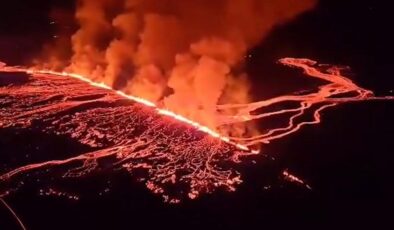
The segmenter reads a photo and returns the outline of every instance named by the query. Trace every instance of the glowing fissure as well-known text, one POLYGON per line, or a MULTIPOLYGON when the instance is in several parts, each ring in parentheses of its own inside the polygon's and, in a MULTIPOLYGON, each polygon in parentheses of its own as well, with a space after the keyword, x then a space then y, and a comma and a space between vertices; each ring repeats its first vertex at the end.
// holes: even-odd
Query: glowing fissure
MULTIPOLYGON (((55 160, 22 166, 1 175, 0 180, 6 184, 27 172, 81 161, 81 166, 67 171, 62 177, 78 177, 99 169, 103 163, 97 160, 110 158, 112 167, 126 169, 131 173, 139 169, 147 170, 148 175, 138 179, 145 181, 147 188, 162 195, 166 201, 176 203, 185 195, 193 199, 204 193, 209 193, 220 187, 233 192, 237 184, 241 183, 240 174, 230 165, 240 163, 240 157, 258 153, 257 149, 251 152, 249 147, 268 143, 273 140, 279 139, 297 131, 304 125, 318 124, 321 120, 321 112, 325 109, 346 102, 369 100, 388 100, 394 97, 376 97, 371 91, 361 88, 342 75, 339 68, 333 66, 323 72, 314 60, 287 58, 279 60, 282 64, 302 69, 307 76, 323 80, 316 92, 300 95, 290 94, 248 104, 238 104, 218 105, 217 110, 222 111, 230 109, 238 111, 234 116, 220 116, 221 125, 233 124, 268 118, 285 114, 289 116, 285 126, 270 129, 265 133, 243 138, 225 136, 189 119, 168 110, 160 108, 154 103, 141 98, 132 96, 120 91, 115 91, 105 84, 96 82, 77 74, 3 66, 0 72, 8 72, 21 71, 31 74, 29 80, 21 85, 10 84, 0 88, 1 117, 0 128, 38 128, 44 132, 68 136, 83 144, 100 149, 62 160, 55 160), (252 114, 255 110, 284 102, 299 102, 299 107, 258 114, 252 114), (184 187, 174 194, 168 194, 171 186, 184 187), (308 113, 313 115, 312 120, 299 119, 308 113), (126 100, 135 104, 122 104, 121 100, 126 100)), ((2 196, 9 194, 9 188, 4 190, 0 189, 2 196)))
MULTIPOLYGON (((222 135, 206 126, 202 125, 183 116, 166 109, 160 108, 153 102, 142 98, 130 95, 116 89, 117 94, 128 99, 144 104, 145 106, 154 107, 156 111, 160 114, 171 117, 177 120, 188 124, 192 126, 201 131, 230 144, 234 145, 242 150, 249 151, 249 148, 243 145, 230 141, 228 137, 222 136, 222 135)), ((25 72, 33 74, 45 74, 58 75, 68 77, 72 77, 88 83, 93 86, 102 88, 110 90, 114 90, 109 86, 102 82, 100 83, 95 82, 88 78, 78 74, 72 73, 51 71, 49 70, 43 70, 21 69, 17 69, 25 72)))

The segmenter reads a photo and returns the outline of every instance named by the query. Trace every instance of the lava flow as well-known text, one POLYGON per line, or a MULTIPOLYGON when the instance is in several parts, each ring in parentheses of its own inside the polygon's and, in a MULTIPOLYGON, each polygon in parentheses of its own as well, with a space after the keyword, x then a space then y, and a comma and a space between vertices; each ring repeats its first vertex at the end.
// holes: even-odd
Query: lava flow
POLYGON ((204 193, 209 193, 220 187, 232 192, 241 181, 241 174, 231 166, 240 162, 240 157, 260 153, 256 150, 252 150, 251 146, 266 144, 273 140, 281 138, 295 132, 305 125, 319 123, 324 109, 346 102, 383 99, 393 99, 393 97, 375 97, 371 91, 361 88, 342 75, 339 68, 333 67, 323 72, 315 62, 307 59, 284 58, 279 61, 285 65, 303 69, 307 76, 322 80, 322 84, 315 92, 299 95, 291 94, 248 104, 217 105, 217 111, 236 110, 236 115, 220 116, 220 126, 261 119, 265 119, 281 115, 288 115, 288 119, 284 126, 273 128, 262 134, 243 138, 224 136, 198 123, 159 107, 152 102, 117 91, 102 83, 97 83, 80 75, 42 70, 33 70, 17 67, 1 67, 0 72, 0 128, 38 130, 45 133, 67 137, 94 149, 80 155, 58 160, 52 160, 21 166, 6 172, 0 176, 2 184, 0 197, 7 195, 11 191, 8 184, 16 180, 23 181, 23 174, 55 167, 67 167, 66 173, 61 174, 63 178, 81 177, 104 168, 125 169, 132 174, 137 170, 142 170, 146 173, 138 176, 140 180, 145 181, 147 188, 162 195, 167 202, 178 202, 185 195, 192 199, 204 193), (257 109, 284 102, 295 102, 298 106, 271 112, 256 114, 257 109), (301 118, 313 113, 313 118, 309 121, 301 118))
POLYGON ((360 87, 349 79, 342 75, 341 68, 335 66, 327 68, 327 65, 318 65, 317 62, 309 59, 284 58, 278 61, 284 65, 302 69, 308 77, 319 79, 325 82, 325 84, 320 85, 316 91, 310 93, 298 95, 293 94, 285 95, 265 100, 247 104, 227 105, 218 105, 216 109, 221 110, 233 109, 238 110, 236 115, 222 118, 222 125, 270 118, 283 115, 288 115, 288 122, 282 127, 270 129, 263 134, 242 138, 229 138, 229 140, 238 142, 245 146, 252 146, 258 144, 266 144, 273 140, 282 138, 297 131, 304 125, 311 125, 320 123, 321 119, 321 112, 327 108, 335 106, 342 103, 369 100, 390 100, 394 98, 393 96, 380 97, 376 97, 372 91, 360 87), (257 110, 288 102, 292 102, 297 104, 293 107, 265 113, 256 113, 257 110), (313 114, 313 120, 300 121, 307 114, 313 114), (323 71, 323 67, 328 69, 323 71))
MULTIPOLYGON (((179 194, 186 194, 192 199, 200 193, 209 192, 217 187, 223 187, 230 190, 234 190, 234 186, 240 182, 239 173, 224 168, 221 164, 226 161, 234 161, 241 152, 237 147, 225 142, 218 136, 197 125, 185 119, 155 107, 151 103, 128 96, 121 93, 81 81, 63 74, 35 73, 21 69, 12 68, 1 74, 13 78, 14 83, 0 88, 1 119, 0 128, 27 129, 33 129, 52 134, 67 136, 97 150, 63 160, 55 160, 23 166, 4 174, 0 178, 3 184, 28 171, 43 169, 50 166, 70 164, 74 162, 81 162, 82 166, 67 171, 64 177, 72 177, 81 176, 101 167, 101 164, 110 164, 115 168, 123 168, 132 173, 139 168, 144 170, 149 174, 144 179, 147 187, 157 193, 163 193, 163 197, 170 202, 178 202, 176 198, 169 198, 164 189, 173 184, 187 188, 186 192, 180 191, 179 194), (20 76, 15 71, 29 72, 27 76, 22 75, 23 83, 19 84, 14 75, 20 76)), ((9 193, 5 191, 3 195, 9 193)))

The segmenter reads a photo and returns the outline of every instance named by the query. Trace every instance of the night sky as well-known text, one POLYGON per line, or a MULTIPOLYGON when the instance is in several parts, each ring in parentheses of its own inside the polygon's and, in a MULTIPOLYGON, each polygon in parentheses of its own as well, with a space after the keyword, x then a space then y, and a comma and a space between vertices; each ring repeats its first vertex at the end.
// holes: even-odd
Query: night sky
MULTIPOLYGON (((392 189, 394 157, 393 129, 394 102, 362 102, 357 104, 344 105, 324 113, 323 123, 317 126, 308 127, 296 134, 267 146, 265 152, 270 155, 274 155, 277 160, 273 162, 258 156, 256 165, 242 165, 245 181, 235 193, 218 192, 195 201, 188 201, 176 206, 165 204, 125 175, 119 175, 113 179, 114 192, 104 197, 95 196, 76 202, 54 198, 37 197, 34 192, 25 191, 9 198, 8 202, 16 211, 29 229, 135 229, 139 228, 188 229, 253 229, 273 228, 278 229, 325 229, 360 228, 379 229, 383 226, 392 226, 392 189), (277 173, 287 168, 313 186, 312 191, 277 182, 277 173), (269 184, 273 186, 272 190, 266 192, 263 188, 269 184)), ((392 8, 380 1, 334 0, 322 0, 316 10, 312 11, 285 25, 275 28, 269 37, 252 51, 246 67, 253 84, 253 95, 257 98, 270 97, 291 89, 302 89, 304 82, 301 78, 288 78, 293 73, 275 62, 280 58, 289 56, 311 58, 320 62, 351 66, 350 78, 362 87, 370 89, 380 95, 393 95, 394 79, 392 72, 392 41, 391 36, 392 8)), ((44 43, 55 39, 56 30, 49 12, 60 11, 73 15, 73 1, 27 0, 15 0, 2 3, 0 7, 0 60, 12 64, 25 64, 38 54, 44 43)), ((0 229, 18 229, 8 211, 0 206, 0 229)), ((14 145, 26 145, 34 143, 37 139, 28 138, 21 140, 0 141, 0 154, 14 145)), ((50 141, 44 144, 49 150, 58 148, 63 142, 54 137, 43 137, 50 141)), ((76 26, 70 21, 67 29, 73 30, 76 26)), ((10 133, 0 132, 0 138, 10 133)), ((14 154, 23 154, 22 150, 14 154)))

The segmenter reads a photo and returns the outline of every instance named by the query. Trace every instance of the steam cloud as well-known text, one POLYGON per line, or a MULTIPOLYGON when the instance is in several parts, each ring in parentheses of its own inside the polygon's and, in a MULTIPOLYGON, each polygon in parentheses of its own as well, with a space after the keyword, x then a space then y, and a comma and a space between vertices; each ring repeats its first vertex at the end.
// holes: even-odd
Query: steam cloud
MULTIPOLYGON (((160 103, 171 110, 216 129, 217 119, 216 104, 249 102, 249 85, 246 74, 242 70, 243 61, 247 51, 259 43, 274 26, 290 20, 301 13, 314 7, 317 0, 78 0, 76 18, 80 28, 72 37, 72 58, 67 70, 86 75, 132 94, 160 103)), ((248 130, 245 124, 222 131, 229 135, 241 135, 248 130)))

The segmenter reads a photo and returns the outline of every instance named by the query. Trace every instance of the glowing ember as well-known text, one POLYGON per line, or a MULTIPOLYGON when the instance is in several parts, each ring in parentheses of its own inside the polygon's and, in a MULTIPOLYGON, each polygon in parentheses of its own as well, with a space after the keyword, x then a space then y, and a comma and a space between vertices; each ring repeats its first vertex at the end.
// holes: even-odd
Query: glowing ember
POLYGON ((287 169, 282 172, 282 174, 283 178, 288 181, 291 182, 299 184, 306 187, 306 188, 311 189, 311 187, 303 181, 303 180, 296 176, 289 173, 287 169))
MULTIPOLYGON (((278 139, 295 132, 305 125, 320 123, 321 113, 324 109, 346 102, 383 99, 393 99, 393 97, 375 97, 371 91, 359 87, 340 73, 340 69, 334 67, 322 72, 313 60, 287 58, 279 61, 283 64, 303 69, 308 76, 320 79, 326 82, 319 87, 316 92, 300 95, 287 95, 248 104, 217 105, 217 110, 222 111, 230 109, 238 111, 234 116, 220 116, 220 125, 227 125, 259 119, 264 119, 279 115, 290 115, 284 127, 273 128, 262 134, 244 138, 224 136, 200 124, 166 109, 160 108, 150 101, 113 90, 103 83, 97 83, 80 75, 69 73, 61 73, 44 70, 33 70, 17 67, 2 67, 1 72, 24 72, 31 74, 20 84, 10 83, 0 89, 0 102, 1 128, 18 128, 37 129, 47 133, 67 136, 83 144, 96 148, 97 150, 62 160, 53 160, 19 167, 0 176, 5 187, 2 196, 9 194, 9 183, 17 179, 22 180, 23 174, 33 170, 39 170, 52 166, 67 166, 71 168, 61 177, 66 178, 83 176, 102 168, 123 168, 133 174, 137 170, 147 171, 139 179, 145 181, 146 187, 156 193, 161 194, 166 201, 176 203, 184 196, 194 199, 202 193, 208 193, 218 188, 224 188, 232 192, 241 181, 240 174, 230 165, 240 162, 239 157, 258 153, 258 150, 250 150, 249 146, 268 143, 272 140, 278 139), (298 106, 291 108, 266 113, 256 114, 256 110, 285 102, 296 102, 298 106), (309 121, 300 118, 309 113, 313 113, 313 119, 309 121), (75 168, 74 162, 80 162, 82 166, 75 168), (174 186, 178 187, 175 192, 169 190, 174 186)), ((303 184, 302 180, 285 172, 284 176, 291 181, 303 184)))

